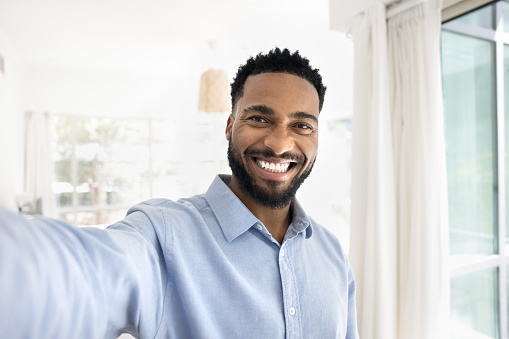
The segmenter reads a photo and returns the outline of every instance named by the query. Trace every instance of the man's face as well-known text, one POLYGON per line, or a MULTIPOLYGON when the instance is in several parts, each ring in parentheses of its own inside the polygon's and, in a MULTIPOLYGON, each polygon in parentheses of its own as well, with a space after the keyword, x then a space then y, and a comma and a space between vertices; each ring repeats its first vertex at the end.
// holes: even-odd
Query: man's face
POLYGON ((265 73, 248 77, 244 85, 242 97, 237 101, 233 114, 229 117, 225 135, 229 141, 228 158, 233 175, 233 180, 248 197, 258 204, 272 208, 282 208, 288 206, 299 187, 311 171, 316 157, 318 145, 318 129, 319 99, 315 88, 307 81, 297 76, 283 73, 265 73))

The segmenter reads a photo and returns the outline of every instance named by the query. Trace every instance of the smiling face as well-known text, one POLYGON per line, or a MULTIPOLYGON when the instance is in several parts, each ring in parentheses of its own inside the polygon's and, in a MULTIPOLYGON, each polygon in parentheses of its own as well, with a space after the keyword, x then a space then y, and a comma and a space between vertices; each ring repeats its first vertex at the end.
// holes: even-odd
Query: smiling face
POLYGON ((225 135, 229 141, 228 158, 233 175, 230 187, 243 201, 248 200, 260 205, 272 208, 283 208, 289 205, 299 187, 311 171, 316 157, 318 145, 318 129, 319 99, 316 89, 306 80, 294 75, 283 73, 264 73, 248 77, 244 85, 242 96, 235 105, 233 114, 229 117, 225 135))

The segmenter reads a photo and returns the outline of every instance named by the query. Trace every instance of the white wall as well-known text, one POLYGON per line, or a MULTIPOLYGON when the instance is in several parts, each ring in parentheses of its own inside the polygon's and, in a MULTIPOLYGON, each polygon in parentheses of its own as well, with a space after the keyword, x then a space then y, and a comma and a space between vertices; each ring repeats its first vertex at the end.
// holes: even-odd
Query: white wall
POLYGON ((1 156, 0 165, 0 207, 16 210, 15 195, 23 192, 24 154, 24 135, 23 131, 24 127, 24 110, 23 105, 24 95, 23 64, 16 51, 7 38, 4 33, 0 29, 0 54, 4 57, 5 73, 0 73, 0 152, 1 156))
POLYGON ((351 110, 353 59, 353 44, 343 33, 328 31, 321 31, 300 35, 282 31, 261 43, 251 46, 241 43, 242 39, 249 41, 256 38, 256 33, 241 28, 241 37, 236 31, 217 43, 215 51, 211 52, 206 46, 192 46, 180 52, 187 57, 184 63, 181 55, 171 59, 157 71, 147 72, 119 69, 84 68, 76 65, 48 64, 31 65, 26 74, 25 81, 25 109, 35 111, 46 111, 56 114, 87 116, 146 117, 154 118, 197 114, 198 105, 199 83, 202 72, 211 67, 225 70, 231 82, 239 65, 245 62, 247 58, 261 52, 266 52, 276 46, 298 50, 311 61, 312 65, 320 69, 328 89, 323 111, 336 116, 350 116, 351 110))
POLYGON ((89 69, 60 65, 47 65, 32 65, 26 75, 25 80, 26 97, 25 106, 28 110, 45 111, 55 114, 86 116, 143 117, 165 117, 170 112, 186 113, 192 110, 197 112, 200 72, 189 72, 185 77, 178 74, 144 74, 126 71, 115 70, 89 69))

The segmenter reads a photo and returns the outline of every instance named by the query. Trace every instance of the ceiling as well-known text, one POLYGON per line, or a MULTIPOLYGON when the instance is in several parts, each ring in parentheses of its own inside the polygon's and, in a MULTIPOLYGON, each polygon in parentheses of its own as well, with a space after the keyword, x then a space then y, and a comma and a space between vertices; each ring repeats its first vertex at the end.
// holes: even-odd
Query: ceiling
MULTIPOLYGON (((330 31, 329 18, 329 0, 189 0, 185 1, 167 0, 91 0, 87 1, 51 0, 0 0, 0 28, 28 64, 62 64, 93 68, 124 69, 145 72, 173 72, 167 61, 172 60, 179 70, 190 62, 190 55, 197 56, 221 55, 222 49, 232 54, 232 47, 249 52, 263 50, 269 42, 271 47, 277 44, 287 44, 298 43, 299 38, 330 31)), ((373 0, 348 1, 344 0, 330 0, 330 5, 336 12, 333 27, 341 30, 350 16, 359 11, 373 0)))

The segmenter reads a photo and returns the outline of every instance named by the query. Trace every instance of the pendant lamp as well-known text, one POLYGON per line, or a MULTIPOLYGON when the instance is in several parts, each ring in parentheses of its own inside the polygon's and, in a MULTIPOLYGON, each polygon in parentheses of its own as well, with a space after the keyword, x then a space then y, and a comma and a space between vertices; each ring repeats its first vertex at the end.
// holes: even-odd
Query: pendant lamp
POLYGON ((210 69, 203 73, 201 77, 199 101, 199 111, 206 112, 225 112, 230 110, 230 96, 228 78, 225 72, 220 70, 210 69))

